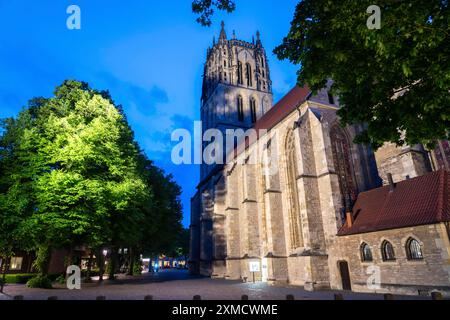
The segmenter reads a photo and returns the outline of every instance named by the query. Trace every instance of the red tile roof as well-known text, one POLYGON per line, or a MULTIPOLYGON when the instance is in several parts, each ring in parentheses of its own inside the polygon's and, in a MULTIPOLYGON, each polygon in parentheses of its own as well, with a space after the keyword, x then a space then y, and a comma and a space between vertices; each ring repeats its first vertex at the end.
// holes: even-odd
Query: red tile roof
MULTIPOLYGON (((311 92, 307 86, 303 87, 296 86, 289 92, 277 103, 257 121, 253 127, 256 131, 256 138, 259 139, 261 134, 265 132, 259 130, 269 130, 294 111, 298 107, 307 100, 311 92)), ((242 153, 245 149, 255 142, 255 141, 246 140, 246 141, 240 143, 234 150, 230 152, 231 156, 234 152, 235 157, 242 153), (245 142, 245 148, 243 147, 245 142)))
POLYGON ((429 174, 412 179, 400 182, 395 185, 394 191, 390 192, 390 187, 386 186, 361 193, 358 197, 353 209, 353 215, 354 221, 351 227, 348 227, 347 223, 339 230, 338 235, 346 235, 363 233, 414 226, 431 224, 450 221, 450 173, 444 170, 440 170, 429 174))
POLYGON ((270 129, 280 122, 284 118, 290 114, 293 111, 301 104, 306 101, 311 92, 307 86, 303 87, 296 86, 287 94, 256 122, 254 129, 258 130, 263 129, 270 129))

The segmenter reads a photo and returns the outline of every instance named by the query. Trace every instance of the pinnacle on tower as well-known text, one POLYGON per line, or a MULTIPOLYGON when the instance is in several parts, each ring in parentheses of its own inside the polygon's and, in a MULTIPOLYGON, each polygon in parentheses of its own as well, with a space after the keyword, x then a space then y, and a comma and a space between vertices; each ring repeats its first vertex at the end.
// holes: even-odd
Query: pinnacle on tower
POLYGON ((223 20, 221 23, 221 30, 220 35, 219 42, 221 41, 225 41, 227 40, 227 36, 225 30, 225 24, 223 20))
POLYGON ((256 44, 259 45, 261 44, 260 33, 258 30, 256 33, 256 44))

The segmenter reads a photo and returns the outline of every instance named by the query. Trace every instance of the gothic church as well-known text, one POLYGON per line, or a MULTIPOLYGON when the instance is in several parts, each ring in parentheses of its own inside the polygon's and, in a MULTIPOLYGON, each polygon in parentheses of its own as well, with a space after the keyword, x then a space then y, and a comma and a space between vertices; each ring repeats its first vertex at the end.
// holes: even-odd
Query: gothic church
POLYGON ((264 148, 258 151, 271 156, 277 171, 267 175, 265 166, 247 162, 246 157, 258 144, 252 140, 225 165, 202 165, 198 190, 191 202, 190 272, 218 278, 249 280, 305 286, 306 290, 331 289, 412 294, 427 293, 438 290, 446 294, 450 292, 450 177, 449 173, 450 151, 447 141, 439 142, 437 151, 427 151, 421 146, 398 147, 387 144, 375 153, 369 147, 352 143, 354 136, 363 130, 363 125, 341 127, 336 113, 340 102, 325 88, 314 96, 308 88, 295 87, 274 106, 269 64, 259 33, 252 42, 237 40, 235 34, 228 40, 223 23, 220 37, 208 50, 204 72, 201 114, 204 130, 213 128, 225 133, 227 129, 265 129, 264 148), (379 271, 373 284, 368 269, 375 265, 379 271))

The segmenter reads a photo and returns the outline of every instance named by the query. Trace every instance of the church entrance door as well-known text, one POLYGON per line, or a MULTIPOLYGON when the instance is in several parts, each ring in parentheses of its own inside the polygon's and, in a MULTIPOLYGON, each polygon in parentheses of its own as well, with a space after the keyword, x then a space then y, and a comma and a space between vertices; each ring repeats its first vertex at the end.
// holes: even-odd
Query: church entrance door
POLYGON ((339 269, 342 282, 342 286, 343 290, 347 290, 351 291, 351 282, 349 269, 347 261, 341 261, 339 262, 338 263, 339 269))

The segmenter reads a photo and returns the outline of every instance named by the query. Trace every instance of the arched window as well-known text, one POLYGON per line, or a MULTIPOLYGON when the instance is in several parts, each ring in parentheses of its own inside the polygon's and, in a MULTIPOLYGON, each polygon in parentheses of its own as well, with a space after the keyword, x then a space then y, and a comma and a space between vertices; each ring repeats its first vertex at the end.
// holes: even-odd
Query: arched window
POLYGON ((243 73, 242 64, 239 60, 238 65, 238 69, 237 73, 239 74, 237 74, 238 80, 238 84, 243 84, 243 73))
POLYGON ((224 62, 224 67, 227 67, 227 63, 225 59, 224 62))
POLYGON ((246 65, 246 74, 247 86, 252 86, 252 69, 250 64, 248 62, 246 65))
POLYGON ((381 250, 382 256, 383 261, 395 261, 396 259, 394 249, 392 245, 389 241, 384 241, 382 244, 381 250))
POLYGON ((334 105, 335 103, 334 96, 330 93, 332 92, 328 92, 328 100, 330 104, 334 105))
POLYGON ((422 251, 421 246, 417 240, 413 238, 409 238, 407 242, 406 243, 406 249, 407 259, 410 260, 421 260, 423 259, 423 255, 422 251))
POLYGON ((242 122, 244 121, 244 117, 243 102, 242 96, 238 96, 237 102, 238 118, 239 121, 242 122))
POLYGON ((251 98, 250 99, 250 103, 251 119, 252 123, 255 123, 257 120, 256 102, 256 101, 253 97, 251 98))
POLYGON ((352 200, 356 200, 357 191, 354 176, 351 148, 347 137, 344 131, 339 124, 334 124, 330 130, 330 135, 332 150, 334 165, 337 176, 338 174, 338 179, 342 200, 342 207, 345 207, 345 200, 348 195, 352 200))
POLYGON ((295 139, 294 132, 290 130, 287 136, 285 145, 286 155, 286 163, 288 182, 289 202, 289 217, 291 248, 296 249, 303 246, 303 238, 301 229, 300 214, 300 209, 298 193, 297 180, 297 155, 295 145, 295 139))
POLYGON ((369 262, 373 261, 373 258, 371 250, 368 244, 364 243, 361 246, 360 251, 361 257, 361 261, 364 262, 369 262))

